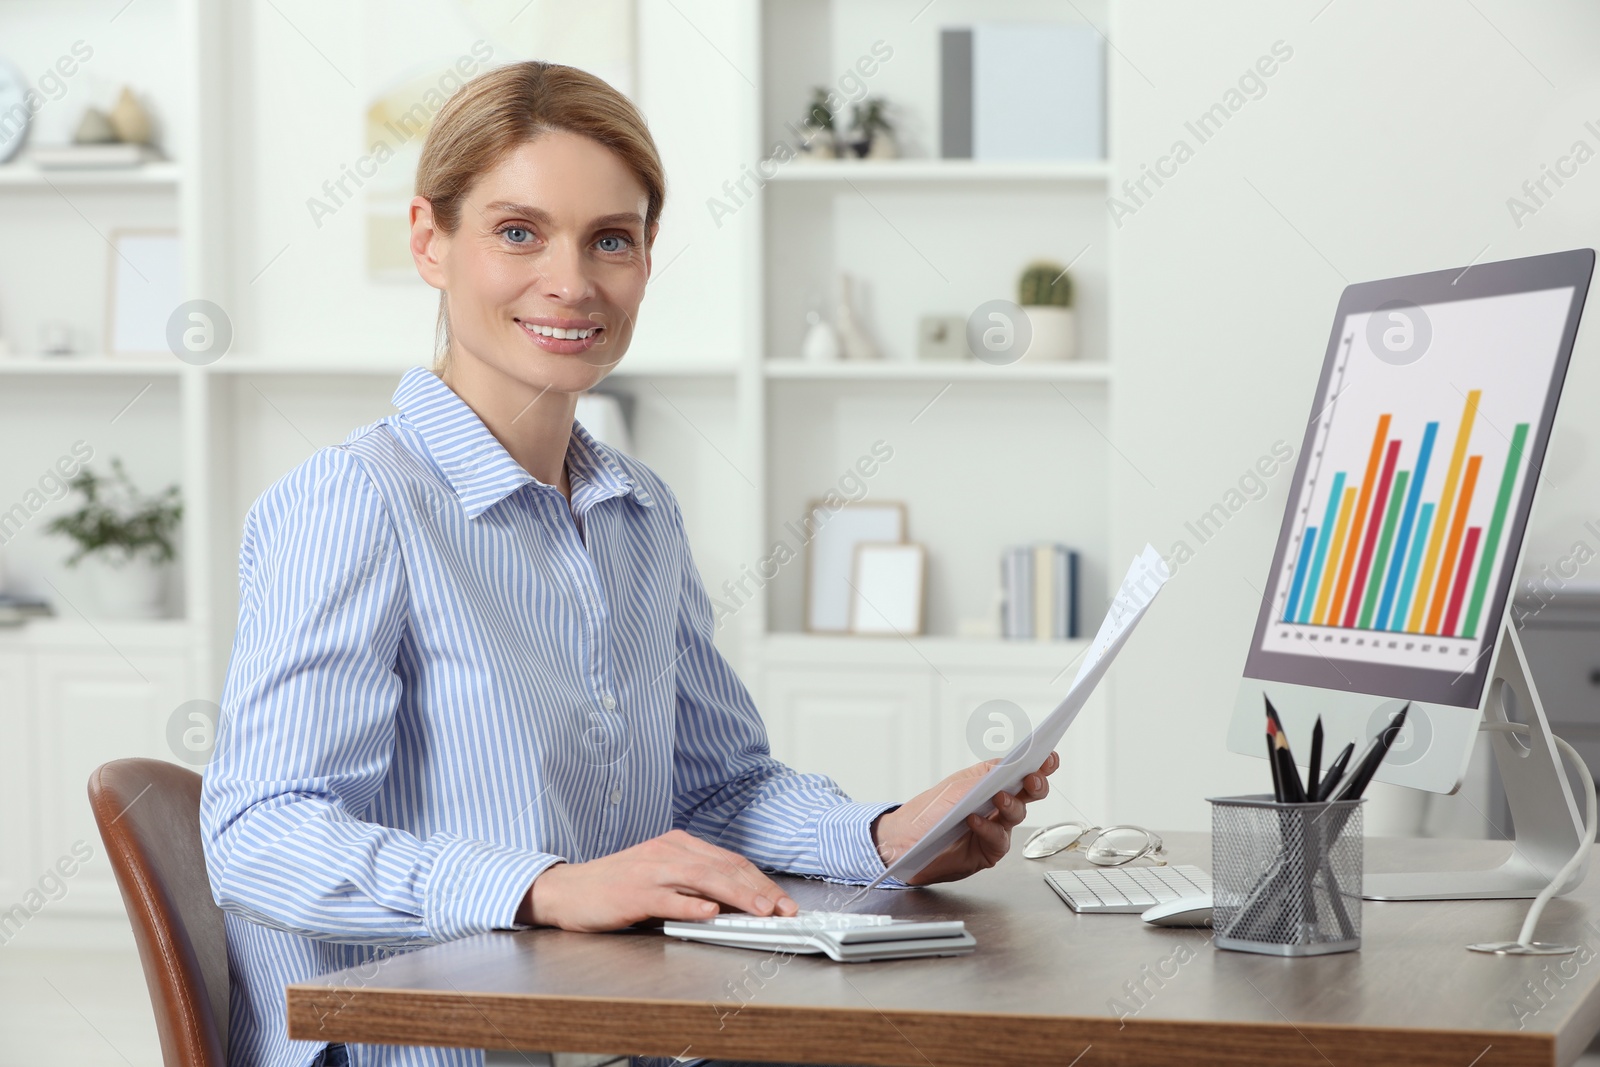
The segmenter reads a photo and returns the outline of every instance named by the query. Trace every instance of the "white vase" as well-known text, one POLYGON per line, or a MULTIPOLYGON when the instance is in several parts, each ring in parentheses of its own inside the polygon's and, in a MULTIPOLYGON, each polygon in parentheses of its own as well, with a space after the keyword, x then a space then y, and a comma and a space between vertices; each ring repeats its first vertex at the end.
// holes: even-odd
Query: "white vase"
POLYGON ((101 617, 112 619, 149 619, 162 617, 164 613, 167 574, 169 569, 166 564, 154 563, 143 557, 114 562, 99 554, 85 558, 97 610, 101 617))
POLYGON ((1049 361, 1070 360, 1076 358, 1076 340, 1075 317, 1073 309, 1055 306, 1028 306, 1024 308, 1031 328, 1031 341, 1022 358, 1029 361, 1049 361))

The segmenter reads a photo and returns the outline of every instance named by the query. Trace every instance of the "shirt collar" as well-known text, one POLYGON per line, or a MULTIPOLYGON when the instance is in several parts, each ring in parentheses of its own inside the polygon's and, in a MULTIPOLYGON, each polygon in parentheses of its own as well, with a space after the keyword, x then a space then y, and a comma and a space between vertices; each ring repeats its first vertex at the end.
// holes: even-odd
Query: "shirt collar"
MULTIPOLYGON (((422 438, 428 452, 457 495, 468 519, 474 518, 528 483, 542 484, 515 461, 462 398, 429 369, 419 366, 406 370, 392 398, 392 403, 422 438)), ((601 500, 630 493, 644 506, 654 506, 653 497, 629 475, 606 446, 601 445, 575 420, 567 454, 568 473, 573 485, 573 505, 586 508, 601 500)))

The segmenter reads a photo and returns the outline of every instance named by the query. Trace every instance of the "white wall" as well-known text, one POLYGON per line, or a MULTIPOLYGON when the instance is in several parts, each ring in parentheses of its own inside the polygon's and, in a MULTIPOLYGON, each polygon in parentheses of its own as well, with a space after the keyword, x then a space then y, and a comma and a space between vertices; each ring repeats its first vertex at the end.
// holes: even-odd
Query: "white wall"
MULTIPOLYGON (((1223 739, 1284 505, 1288 472, 1202 547, 1182 524, 1216 502, 1278 438, 1299 447, 1338 294, 1348 283, 1594 244, 1600 236, 1600 160, 1592 161, 1518 228, 1505 200, 1580 139, 1600 150, 1585 120, 1600 120, 1594 61, 1600 41, 1600 10, 1582 3, 1381 3, 1374 0, 1256 0, 1204 5, 1125 0, 1115 26, 1113 153, 1125 178, 1184 138, 1195 155, 1116 230, 1111 289, 1117 382, 1113 397, 1114 440, 1133 465, 1114 468, 1116 558, 1151 540, 1165 553, 1182 537, 1197 553, 1172 581, 1115 671, 1114 816, 1120 819, 1198 828, 1209 824, 1204 796, 1260 790, 1266 774, 1260 761, 1224 754, 1223 739), (1185 128, 1280 39, 1294 54, 1210 141, 1201 145, 1185 128)), ((1600 512, 1600 462, 1590 428, 1600 395, 1600 332, 1592 307, 1574 356, 1555 436, 1553 480, 1534 509, 1531 560, 1539 563, 1581 536, 1580 520, 1600 512)))
MULTIPOLYGON (((371 4, 277 0, 251 4, 239 14, 237 33, 248 78, 240 99, 238 152, 241 201, 248 204, 235 261, 242 349, 252 353, 427 358, 438 295, 421 282, 369 282, 365 274, 363 205, 351 202, 317 224, 305 202, 365 151, 361 119, 368 103, 364 19, 371 4)), ((669 175, 668 201, 655 251, 657 272, 644 303, 629 363, 680 361, 733 364, 747 308, 718 296, 740 288, 739 236, 754 220, 749 213, 715 225, 703 202, 755 155, 740 133, 751 90, 734 64, 718 55, 739 56, 748 18, 713 0, 685 0, 671 4, 639 3, 637 101, 646 113, 669 175)), ((469 23, 459 5, 410 0, 402 5, 378 5, 384 18, 415 21, 446 65, 484 38, 495 49, 491 65, 536 57, 517 53, 503 25, 469 23)))

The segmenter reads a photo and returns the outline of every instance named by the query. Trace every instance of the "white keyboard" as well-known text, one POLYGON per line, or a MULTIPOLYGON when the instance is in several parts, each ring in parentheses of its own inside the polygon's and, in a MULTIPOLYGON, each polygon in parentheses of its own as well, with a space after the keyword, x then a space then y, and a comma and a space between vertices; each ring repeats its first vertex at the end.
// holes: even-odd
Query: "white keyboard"
POLYGON ((1183 898, 1211 896, 1212 880, 1208 873, 1192 865, 1049 871, 1045 873, 1045 882, 1077 913, 1141 913, 1155 905, 1183 898))
POLYGON ((825 954, 839 962, 969 953, 976 943, 960 921, 925 921, 896 919, 888 915, 803 911, 794 916, 756 916, 745 914, 725 914, 706 920, 665 922, 662 929, 669 936, 732 947, 803 954, 825 954))

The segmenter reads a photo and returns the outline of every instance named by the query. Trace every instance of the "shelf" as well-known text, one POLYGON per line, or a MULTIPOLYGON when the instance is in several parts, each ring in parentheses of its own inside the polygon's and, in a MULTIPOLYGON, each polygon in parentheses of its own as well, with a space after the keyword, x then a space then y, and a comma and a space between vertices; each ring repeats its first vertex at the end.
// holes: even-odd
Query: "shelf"
MULTIPOLYGON (((119 357, 74 354, 66 356, 17 355, 0 357, 0 375, 65 376, 179 374, 189 366, 171 356, 141 357, 119 357)), ((205 373, 245 375, 373 375, 398 377, 411 367, 421 364, 303 358, 271 358, 229 355, 215 363, 192 368, 205 373)), ((734 366, 701 364, 636 368, 624 363, 611 376, 630 378, 732 378, 736 371, 734 366)))
MULTIPOLYGON (((337 357, 315 358, 300 356, 271 357, 231 354, 205 368, 213 373, 231 374, 334 375, 357 375, 368 374, 398 377, 414 366, 425 365, 417 362, 383 362, 341 359, 337 357)), ((650 377, 673 378, 731 378, 738 369, 732 364, 695 364, 651 366, 636 366, 625 360, 609 377, 646 378, 650 377)))
POLYGON ((41 169, 26 160, 0 165, 0 188, 48 189, 54 186, 95 187, 114 189, 149 189, 176 188, 181 178, 182 166, 174 161, 151 162, 132 168, 41 169))
POLYGON ((68 615, 34 618, 21 625, 0 627, 0 648, 79 649, 104 650, 108 645, 118 649, 187 649, 197 637, 196 629, 185 620, 173 618, 144 620, 102 619, 86 620, 67 607, 68 615))
POLYGON ((24 355, 0 356, 0 375, 78 376, 111 375, 133 376, 178 374, 186 365, 172 356, 143 357, 139 356, 114 357, 102 355, 78 355, 56 356, 24 355))
POLYGON ((1064 671, 1071 664, 1074 669, 1061 675, 1063 692, 1076 672, 1075 662, 1089 646, 1088 640, 1052 641, 1012 640, 942 636, 919 636, 910 638, 792 633, 767 633, 762 642, 762 661, 768 665, 813 665, 878 667, 928 665, 956 668, 1011 668, 1053 666, 1064 671))
POLYGON ((793 161, 781 166, 768 181, 780 184, 843 184, 847 182, 879 183, 1022 182, 1058 182, 1103 183, 1109 181, 1112 166, 1106 161, 1062 162, 995 162, 968 160, 927 159, 923 160, 851 161, 793 161))
POLYGON ((763 364, 764 373, 769 379, 839 381, 878 381, 993 382, 1048 381, 1094 383, 1110 383, 1111 366, 1104 361, 1021 362, 1007 365, 992 365, 974 361, 901 362, 879 361, 812 363, 796 360, 769 360, 763 364))

